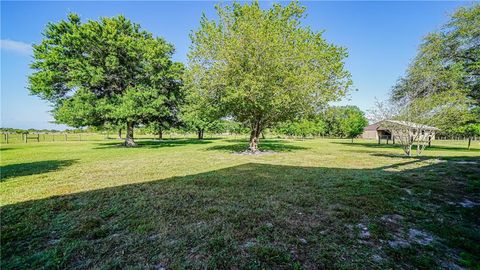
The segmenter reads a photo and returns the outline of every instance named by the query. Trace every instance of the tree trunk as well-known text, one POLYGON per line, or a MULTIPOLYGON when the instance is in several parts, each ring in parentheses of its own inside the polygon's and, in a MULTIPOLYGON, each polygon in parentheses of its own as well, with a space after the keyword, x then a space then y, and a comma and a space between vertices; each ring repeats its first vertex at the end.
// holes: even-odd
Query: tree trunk
POLYGON ((160 128, 158 131, 158 139, 161 140, 163 139, 163 130, 160 128))
POLYGON ((132 147, 136 146, 136 143, 134 141, 133 133, 134 131, 134 123, 132 122, 127 122, 127 129, 125 141, 124 145, 127 147, 132 147))
POLYGON ((261 127, 259 122, 257 121, 252 127, 250 138, 249 150, 252 152, 257 152, 258 150, 259 136, 261 132, 261 127))
POLYGON ((118 131, 118 139, 121 140, 122 140, 122 131, 121 127, 118 131))
POLYGON ((404 151, 407 156, 411 156, 412 146, 413 145, 403 145, 402 147, 404 151))
POLYGON ((468 150, 470 150, 471 146, 471 139, 473 138, 469 137, 468 140, 468 150))
POLYGON ((198 139, 202 140, 204 137, 204 129, 198 129, 197 135, 198 133, 198 139))
POLYGON ((353 141, 354 139, 352 136, 351 139, 351 143, 355 142, 353 141))

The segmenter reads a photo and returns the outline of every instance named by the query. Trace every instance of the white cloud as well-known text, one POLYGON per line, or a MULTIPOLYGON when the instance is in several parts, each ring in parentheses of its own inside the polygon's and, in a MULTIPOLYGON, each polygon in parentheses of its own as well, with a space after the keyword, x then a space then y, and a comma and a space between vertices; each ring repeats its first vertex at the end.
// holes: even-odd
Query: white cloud
POLYGON ((32 46, 29 44, 23 42, 6 39, 1 39, 0 44, 0 49, 10 51, 22 54, 30 55, 32 51, 32 46))

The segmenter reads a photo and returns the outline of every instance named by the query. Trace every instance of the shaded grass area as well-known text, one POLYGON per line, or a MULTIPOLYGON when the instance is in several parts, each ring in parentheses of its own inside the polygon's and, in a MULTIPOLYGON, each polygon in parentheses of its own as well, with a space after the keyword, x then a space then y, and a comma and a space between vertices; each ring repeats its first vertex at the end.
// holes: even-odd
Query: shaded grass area
POLYGON ((0 181, 6 181, 11 178, 40 174, 55 171, 65 167, 69 166, 75 162, 75 160, 46 160, 42 161, 23 163, 6 165, 4 166, 0 166, 0 181))
MULTIPOLYGON (((291 150, 264 157, 246 157, 229 154, 241 141, 212 140, 207 143, 185 144, 153 150, 147 145, 134 149, 113 148, 97 149, 97 144, 84 144, 52 150, 40 148, 44 153, 37 158, 62 157, 59 150, 70 152, 73 147, 78 151, 64 154, 79 159, 77 163, 57 170, 66 174, 52 175, 52 171, 42 172, 52 177, 52 188, 73 180, 89 185, 97 181, 110 183, 108 187, 82 190, 64 196, 60 190, 46 197, 32 197, 27 200, 14 196, 2 207, 1 262, 2 269, 46 268, 90 268, 177 269, 231 269, 386 269, 427 269, 460 266, 474 269, 479 265, 480 243, 480 209, 479 205, 461 206, 465 201, 480 202, 480 161, 479 157, 466 152, 456 152, 457 156, 434 157, 435 152, 424 158, 403 158, 393 149, 380 149, 372 152, 348 153, 349 146, 335 144, 339 141, 312 140, 303 142, 267 141, 263 144, 291 146, 291 150), (410 235, 417 230, 433 240, 416 241, 410 235), (181 175, 174 170, 173 176, 151 180, 150 176, 163 176, 175 168, 188 173, 181 175), (69 170, 90 171, 79 178, 68 175, 69 170), (128 166, 139 166, 144 163, 142 170, 127 174, 128 166), (108 158, 127 161, 116 168, 108 158), (109 175, 100 169, 110 163, 109 175), (123 178, 136 183, 124 185, 123 178)), ((23 180, 34 191, 38 174, 11 177, 23 180)), ((12 186, 8 181, 1 184, 12 191, 28 188, 22 185, 12 186)), ((6 161, 13 164, 21 156, 13 151, 6 161)))
MULTIPOLYGON (((148 148, 157 149, 155 148, 171 147, 191 145, 202 144, 207 144, 217 139, 204 139, 200 140, 196 139, 163 139, 161 140, 136 140, 137 146, 138 147, 148 148)), ((123 141, 117 141, 119 142, 99 143, 98 149, 117 147, 123 147, 123 141)))
MULTIPOLYGON (((261 141, 261 151, 288 152, 298 150, 303 150, 308 149, 307 147, 295 145, 290 143, 286 143, 271 141, 261 141)), ((207 148, 207 150, 217 150, 224 151, 232 153, 236 153, 241 152, 247 150, 248 144, 247 140, 242 142, 240 142, 222 145, 217 145, 207 148)))

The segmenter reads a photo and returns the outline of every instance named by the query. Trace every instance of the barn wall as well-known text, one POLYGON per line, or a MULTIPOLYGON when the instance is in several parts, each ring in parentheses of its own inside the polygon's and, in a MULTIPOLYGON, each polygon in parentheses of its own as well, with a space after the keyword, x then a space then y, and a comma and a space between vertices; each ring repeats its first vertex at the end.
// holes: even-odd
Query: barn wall
POLYGON ((377 131, 375 130, 366 130, 362 133, 361 138, 366 139, 377 139, 377 131))

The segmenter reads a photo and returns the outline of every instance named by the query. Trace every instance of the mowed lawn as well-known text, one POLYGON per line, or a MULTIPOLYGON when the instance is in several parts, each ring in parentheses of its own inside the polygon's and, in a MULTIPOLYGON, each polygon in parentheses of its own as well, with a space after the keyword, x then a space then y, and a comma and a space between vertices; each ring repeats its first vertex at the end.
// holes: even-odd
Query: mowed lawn
POLYGON ((329 140, 263 140, 259 147, 276 152, 255 156, 236 154, 247 146, 247 141, 228 139, 209 139, 200 141, 193 139, 169 139, 162 141, 140 141, 140 148, 120 148, 117 141, 77 142, 51 142, 1 145, 1 269, 239 269, 413 269, 417 268, 480 269, 480 145, 476 141, 470 151, 465 149, 466 142, 435 142, 420 159, 403 157, 401 148, 369 141, 329 140))

